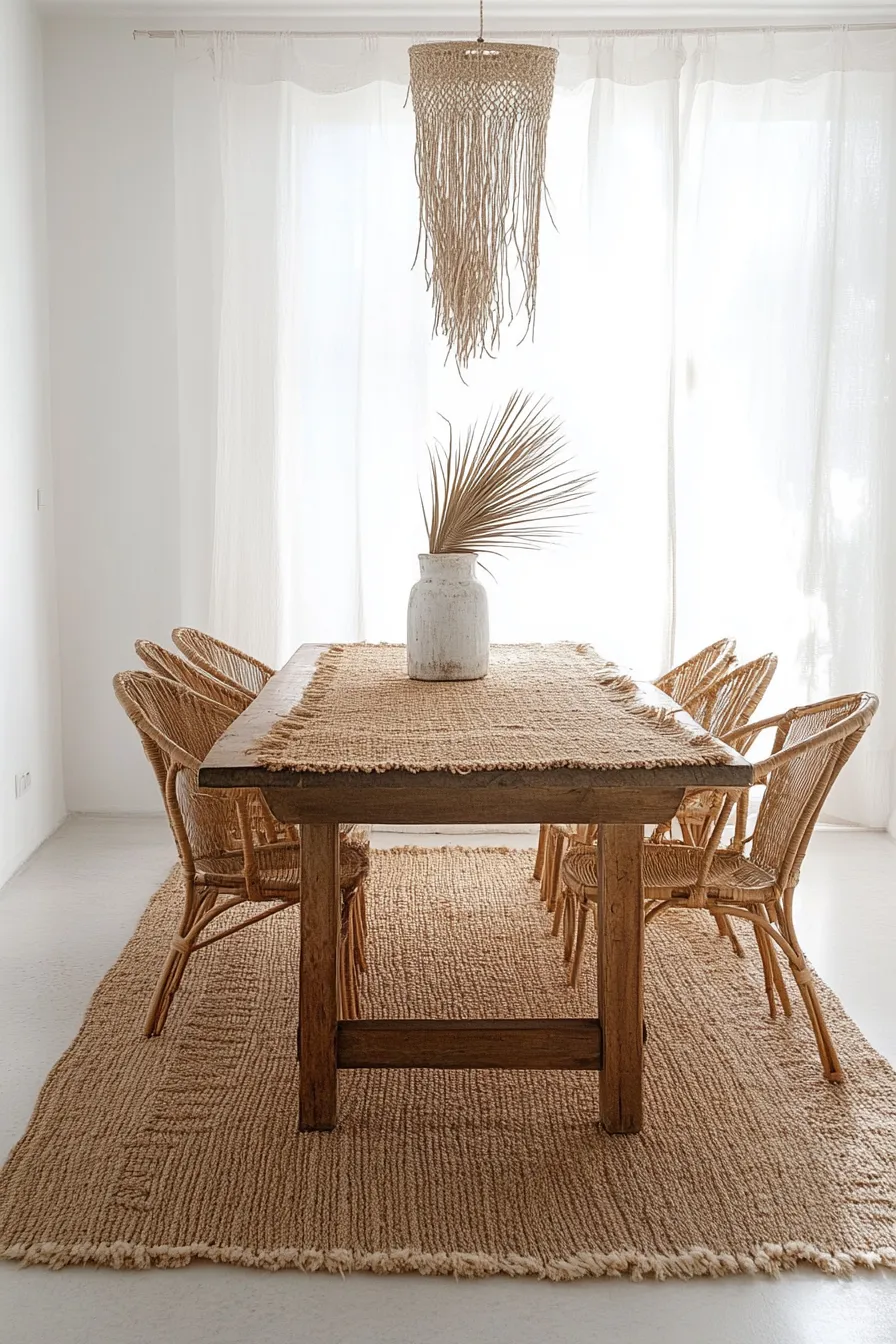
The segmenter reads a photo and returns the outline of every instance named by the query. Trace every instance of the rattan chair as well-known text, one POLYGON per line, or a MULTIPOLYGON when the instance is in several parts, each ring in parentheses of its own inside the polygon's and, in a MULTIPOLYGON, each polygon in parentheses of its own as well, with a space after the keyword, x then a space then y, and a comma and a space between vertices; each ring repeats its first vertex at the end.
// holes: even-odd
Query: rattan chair
MULTIPOLYGON (((669 670, 653 684, 681 706, 704 691, 726 672, 735 660, 735 640, 724 638, 711 644, 680 664, 669 670)), ((573 826, 541 823, 533 875, 541 884, 540 895, 550 911, 555 910, 559 887, 560 870, 566 841, 574 830, 573 826)))
POLYGON ((193 628, 179 627, 172 630, 172 640, 179 651, 193 664, 212 677, 238 690, 247 690, 254 697, 274 674, 274 669, 250 655, 208 634, 193 628))
POLYGON ((227 684, 203 671, 176 653, 148 640, 138 638, 135 642, 135 650, 145 666, 158 675, 182 683, 206 698, 213 700, 239 713, 250 705, 254 697, 248 690, 227 684))
MULTIPOLYGON (((735 730, 727 739, 734 745, 757 736, 759 731, 775 729, 772 754, 754 766, 754 779, 766 785, 751 838, 740 834, 724 849, 720 844, 736 798, 727 794, 715 818, 709 839, 704 846, 646 842, 642 853, 647 923, 671 908, 703 909, 750 922, 757 936, 770 1012, 775 1017, 777 995, 787 1016, 791 1008, 775 948, 784 952, 813 1027, 825 1078, 840 1082, 843 1074, 794 925, 793 901, 802 863, 817 819, 834 781, 860 741, 877 708, 877 697, 861 692, 790 710, 783 714, 735 730)), ((575 938, 570 969, 571 984, 577 981, 583 954, 589 909, 597 905, 600 857, 594 844, 576 836, 563 866, 563 883, 576 900, 575 938)))
POLYGON ((747 723, 763 698, 774 675, 778 661, 776 654, 768 653, 747 662, 727 669, 709 679, 682 703, 683 708, 712 735, 718 737, 747 723))
MULTIPOLYGON (((777 656, 769 653, 734 668, 711 681, 685 702, 684 707, 692 718, 716 738, 726 738, 730 732, 748 724, 763 699, 777 667, 777 656)), ((683 838, 687 844, 702 845, 706 841, 718 808, 719 795, 710 791, 689 790, 676 816, 683 838)), ((653 838, 658 839, 671 831, 671 822, 655 830, 653 838)), ((749 743, 758 735, 754 733, 749 743)))
MULTIPOLYGON (((728 731, 745 723, 756 710, 769 685, 777 666, 777 655, 767 654, 742 665, 711 676, 683 706, 692 717, 716 737, 723 737, 728 731)), ((555 824, 545 828, 549 831, 546 849, 547 860, 542 875, 542 897, 553 916, 552 933, 558 934, 563 924, 565 899, 561 887, 561 868, 565 851, 576 830, 573 825, 555 824)), ((675 819, 686 843, 700 845, 707 839, 720 799, 716 792, 692 790, 687 792, 675 819)), ((743 950, 729 921, 720 916, 718 920, 719 932, 730 939, 737 954, 743 956, 743 950)), ((655 828, 652 840, 671 838, 673 825, 671 821, 655 828)))
MULTIPOLYGON (((135 650, 145 665, 156 674, 184 684, 201 695, 225 706, 237 715, 250 705, 254 698, 248 691, 229 686, 208 675, 178 655, 151 641, 139 639, 135 643, 135 650)), ((262 795, 254 791, 249 800, 249 809, 257 839, 262 843, 275 841, 279 839, 298 840, 297 828, 277 822, 262 795)))
POLYGON ((672 668, 656 680, 655 685, 678 704, 683 705, 708 684, 730 668, 735 660, 735 640, 726 638, 716 641, 678 665, 672 668))
MULTIPOLYGON (((161 789, 184 873, 184 907, 146 1016, 144 1030, 147 1036, 159 1035, 190 958, 202 949, 298 902, 300 895, 300 847, 294 842, 259 844, 254 833, 250 806, 257 790, 202 790, 197 782, 200 763, 234 718, 232 710, 201 697, 188 687, 150 672, 124 672, 113 678, 116 696, 138 732, 161 789), (244 919, 209 932, 209 926, 223 914, 246 902, 261 907, 244 919)), ((367 834, 349 827, 341 836, 342 938, 340 948, 340 1009, 342 1017, 358 1017, 358 971, 363 968, 365 921, 359 901, 370 859, 367 834)))
MULTIPOLYGON (((714 736, 721 738, 734 729, 747 724, 763 699, 777 667, 777 656, 769 653, 715 676, 706 682, 684 705, 688 713, 714 736)), ((675 818, 683 840, 688 844, 702 846, 708 840, 722 797, 717 791, 688 790, 675 818)), ((720 934, 729 939, 736 954, 743 957, 745 952, 728 916, 718 914, 716 921, 720 934)), ((672 822, 656 827, 652 839, 673 839, 672 822)), ((738 809, 746 809, 750 790, 743 790, 736 801, 738 809)))

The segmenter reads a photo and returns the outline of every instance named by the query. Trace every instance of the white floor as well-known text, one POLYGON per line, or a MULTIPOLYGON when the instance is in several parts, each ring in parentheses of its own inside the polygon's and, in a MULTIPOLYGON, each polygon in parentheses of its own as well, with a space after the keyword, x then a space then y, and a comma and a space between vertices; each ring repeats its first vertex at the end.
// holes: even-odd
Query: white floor
MULTIPOLYGON (((772 1280, 731 1278, 667 1284, 602 1281, 563 1285, 501 1279, 474 1282, 402 1277, 272 1274, 200 1265, 177 1271, 25 1270, 4 1263, 0 1268, 0 1342, 20 1344, 303 1344, 531 1344, 535 1342, 651 1344, 890 1344, 896 1340, 896 1275, 876 1274, 838 1282, 807 1271, 772 1280)), ((116 957, 150 895, 174 860, 167 829, 160 819, 81 818, 69 820, 0 894, 0 1147, 5 1153, 24 1129, 42 1080, 77 1028, 94 986, 116 957)), ((806 951, 877 1048, 896 1062, 896 986, 891 965, 896 936, 896 845, 884 835, 827 831, 816 836, 804 869, 799 915, 806 951)), ((461 843, 462 836, 432 837, 432 843, 461 843)), ((515 833, 505 843, 528 845, 531 839, 515 833)))

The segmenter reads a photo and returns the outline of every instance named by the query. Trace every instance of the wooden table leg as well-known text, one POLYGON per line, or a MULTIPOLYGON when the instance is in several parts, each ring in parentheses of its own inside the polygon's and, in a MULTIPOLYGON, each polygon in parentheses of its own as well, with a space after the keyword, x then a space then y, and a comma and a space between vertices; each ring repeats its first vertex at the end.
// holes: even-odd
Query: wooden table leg
POLYGON ((598 838, 600 882, 598 905, 598 1001, 603 1040, 603 1060, 600 1078, 600 1120, 609 1133, 637 1133, 642 1124, 644 910, 643 906, 642 867, 643 826, 639 825, 600 825, 598 838))
POLYGON ((300 1088, 299 1130, 328 1130, 334 1128, 337 1118, 337 1080, 338 958, 341 919, 339 877, 339 830, 336 824, 301 824, 301 942, 299 1002, 300 1088))

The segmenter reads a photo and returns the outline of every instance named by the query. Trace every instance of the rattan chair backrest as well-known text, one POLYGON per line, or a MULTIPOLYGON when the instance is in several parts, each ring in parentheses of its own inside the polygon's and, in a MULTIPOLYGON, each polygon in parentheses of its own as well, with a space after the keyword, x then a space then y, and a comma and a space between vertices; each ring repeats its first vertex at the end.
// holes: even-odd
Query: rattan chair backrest
POLYGON ((183 684, 206 698, 217 702, 239 713, 252 704, 253 696, 249 691, 225 684, 174 652, 149 640, 139 639, 135 642, 135 651, 149 670, 161 676, 183 684))
POLYGON ((239 821, 236 809, 236 796, 230 791, 200 789, 198 779, 199 765, 235 717, 234 711, 201 696, 183 684, 150 672, 132 671, 117 674, 113 681, 117 698, 136 727, 163 790, 166 808, 183 861, 191 864, 201 857, 233 850, 239 846, 239 821))
POLYGON ((196 628, 180 627, 172 630, 172 638, 178 650, 191 662, 209 675, 232 687, 249 691, 254 697, 274 674, 274 669, 248 654, 196 628))
POLYGON ((789 710, 779 721, 772 755, 756 766, 756 776, 767 781, 753 833, 750 858, 775 876, 781 889, 794 885, 799 876, 799 867, 818 817, 835 780, 860 741, 878 706, 877 696, 867 693, 856 693, 789 710))
POLYGON ((684 706, 694 719, 716 737, 720 737, 737 727, 748 722, 758 707, 774 675, 778 660, 776 655, 769 653, 727 671, 716 677, 686 701, 684 706))
POLYGON ((681 705, 690 699, 709 681, 728 669, 735 660, 735 640, 724 638, 711 644, 680 664, 672 668, 655 681, 655 686, 681 705))

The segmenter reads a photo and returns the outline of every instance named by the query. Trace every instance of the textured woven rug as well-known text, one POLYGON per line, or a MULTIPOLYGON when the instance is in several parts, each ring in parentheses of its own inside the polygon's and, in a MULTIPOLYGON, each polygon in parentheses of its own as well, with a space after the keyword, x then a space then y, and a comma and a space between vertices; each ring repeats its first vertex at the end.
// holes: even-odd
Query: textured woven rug
POLYGON ((331 645, 322 655, 300 703, 266 735, 253 755, 258 763, 274 770, 379 772, 392 769, 470 771, 561 768, 610 769, 729 763, 731 753, 710 736, 684 727, 670 710, 644 703, 636 683, 585 645, 492 645, 488 677, 477 681, 435 683, 409 680, 404 645, 331 645))
MULTIPOLYGON (((656 922, 648 937, 646 1126, 638 1137, 610 1138, 597 1129, 597 1075, 541 1072, 362 1071, 341 1075, 341 1125, 331 1134, 298 1134, 295 1044, 298 919, 291 910, 217 945, 190 968, 161 1039, 142 1040, 140 1023, 177 910, 177 879, 173 876, 153 899, 129 945, 97 990, 79 1037, 50 1074, 27 1131, 0 1176, 0 1254, 35 1264, 180 1265, 195 1257, 249 1266, 484 1275, 500 1272, 563 1279, 612 1274, 679 1276, 769 1271, 807 1261, 831 1273, 896 1262, 896 1075, 865 1041, 828 990, 822 995, 849 1077, 842 1087, 823 1082, 806 1016, 768 1020, 758 960, 737 961, 706 917, 687 911, 656 922)), ((370 963, 363 1005, 368 1016, 583 1015, 593 1012, 593 979, 572 993, 563 986, 560 955, 529 877, 532 853, 443 849, 374 853, 370 898, 370 963)))

